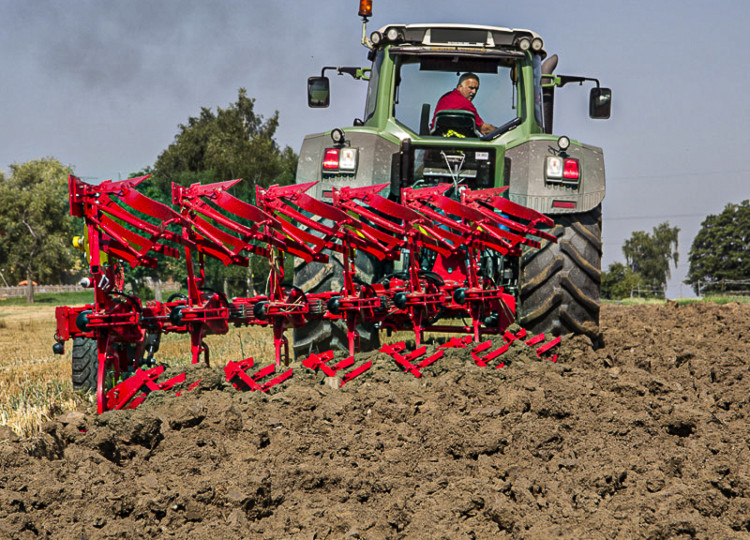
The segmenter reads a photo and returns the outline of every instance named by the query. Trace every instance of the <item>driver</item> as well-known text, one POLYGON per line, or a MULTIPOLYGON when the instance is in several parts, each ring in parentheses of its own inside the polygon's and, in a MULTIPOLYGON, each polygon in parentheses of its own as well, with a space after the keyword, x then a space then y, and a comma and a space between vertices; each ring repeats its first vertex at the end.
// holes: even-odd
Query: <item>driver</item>
POLYGON ((438 100, 432 122, 433 127, 435 123, 435 117, 438 112, 442 110, 464 110, 472 112, 475 117, 477 130, 484 135, 496 129, 493 125, 484 122, 481 118, 472 102, 478 91, 479 87, 479 79, 477 75, 468 71, 460 77, 456 88, 445 94, 438 100))

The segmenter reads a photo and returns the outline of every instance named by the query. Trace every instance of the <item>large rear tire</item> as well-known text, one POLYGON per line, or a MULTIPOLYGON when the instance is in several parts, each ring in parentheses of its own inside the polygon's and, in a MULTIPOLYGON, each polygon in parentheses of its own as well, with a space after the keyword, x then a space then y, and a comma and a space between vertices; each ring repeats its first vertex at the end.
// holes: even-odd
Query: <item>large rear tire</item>
POLYGON ((72 380, 73 390, 77 390, 91 392, 95 392, 97 387, 97 370, 98 366, 97 347, 97 343, 95 339, 83 338, 75 338, 73 342, 72 357, 72 380))
MULTIPOLYGON (((303 358, 311 354, 332 350, 348 351, 348 340, 346 323, 342 320, 318 319, 320 320, 308 320, 302 328, 294 328, 293 335, 294 354, 296 358, 303 358)), ((306 263, 300 258, 295 258, 294 284, 307 294, 329 291, 337 291, 343 289, 343 264, 341 254, 335 253, 330 256, 329 263, 306 263)), ((361 323, 356 326, 360 337, 360 348, 362 352, 374 350, 380 346, 379 331, 372 323, 361 323)), ((377 276, 377 263, 362 253, 358 253, 356 261, 356 277, 365 283, 372 283, 377 276)))
POLYGON ((556 224, 552 232, 558 239, 558 243, 544 242, 540 250, 530 250, 521 257, 519 286, 520 290, 518 311, 520 324, 533 333, 550 333, 554 335, 575 334, 597 335, 599 322, 602 242, 601 237, 601 205, 597 207, 588 213, 553 216, 556 224))

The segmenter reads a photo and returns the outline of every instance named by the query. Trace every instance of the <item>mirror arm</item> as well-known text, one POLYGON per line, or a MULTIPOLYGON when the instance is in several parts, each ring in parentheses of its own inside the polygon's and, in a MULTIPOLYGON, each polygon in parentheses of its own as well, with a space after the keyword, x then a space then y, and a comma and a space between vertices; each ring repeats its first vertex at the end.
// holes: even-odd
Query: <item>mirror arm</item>
POLYGON ((321 71, 321 77, 325 77, 325 70, 336 70, 338 75, 341 75, 345 73, 350 75, 355 79, 361 79, 363 75, 363 69, 358 67, 346 67, 328 66, 324 66, 321 71))
POLYGON ((325 77, 325 71, 328 70, 334 70, 338 69, 337 67, 333 66, 326 66, 322 68, 320 77, 325 77))
POLYGON ((548 77, 553 79, 553 84, 558 87, 562 87, 569 83, 579 83, 580 86, 586 81, 591 81, 596 83, 596 87, 599 88, 600 84, 599 80, 595 78, 576 76, 561 75, 557 76, 549 75, 542 75, 542 79, 548 77))

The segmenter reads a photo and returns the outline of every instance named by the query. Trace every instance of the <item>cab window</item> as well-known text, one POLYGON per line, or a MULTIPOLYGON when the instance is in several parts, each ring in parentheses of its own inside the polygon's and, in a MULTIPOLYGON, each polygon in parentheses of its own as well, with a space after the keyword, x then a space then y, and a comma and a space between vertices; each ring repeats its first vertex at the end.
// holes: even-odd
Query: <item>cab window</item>
POLYGON ((416 133, 420 133, 420 126, 424 129, 425 104, 429 105, 428 124, 431 125, 437 102, 445 94, 455 89, 460 76, 469 71, 479 76, 480 86, 473 103, 483 121, 496 126, 502 125, 518 116, 516 86, 511 77, 512 70, 516 64, 516 59, 487 59, 473 58, 414 56, 400 55, 397 65, 396 93, 394 97, 394 116, 402 124, 416 133))

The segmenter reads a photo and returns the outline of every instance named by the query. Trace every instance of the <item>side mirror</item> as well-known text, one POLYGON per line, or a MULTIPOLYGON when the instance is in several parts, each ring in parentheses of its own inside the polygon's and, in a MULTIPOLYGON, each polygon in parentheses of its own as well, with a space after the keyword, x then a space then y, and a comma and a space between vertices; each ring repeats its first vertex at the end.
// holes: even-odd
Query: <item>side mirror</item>
POLYGON ((307 84, 308 106, 312 108, 325 108, 329 106, 330 102, 330 80, 326 77, 310 77, 307 84))
POLYGON ((610 119, 612 94, 610 89, 597 87, 591 89, 589 103, 589 116, 594 119, 610 119))

